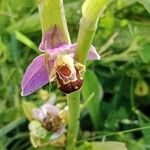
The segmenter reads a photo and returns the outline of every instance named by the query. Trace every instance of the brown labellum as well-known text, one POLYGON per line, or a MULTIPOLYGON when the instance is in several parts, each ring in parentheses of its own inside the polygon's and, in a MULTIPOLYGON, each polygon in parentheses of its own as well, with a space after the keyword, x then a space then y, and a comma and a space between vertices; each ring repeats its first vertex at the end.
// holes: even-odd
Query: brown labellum
POLYGON ((58 116, 60 115, 53 116, 55 115, 49 114, 48 113, 48 117, 43 120, 43 127, 49 131, 55 132, 59 130, 62 126, 62 121, 60 117, 58 116))
POLYGON ((76 67, 75 66, 73 72, 67 65, 63 65, 65 66, 58 67, 56 73, 56 77, 58 86, 58 90, 59 89, 64 93, 68 94, 72 92, 76 91, 80 89, 83 83, 83 79, 81 75, 80 70, 76 69, 78 68, 76 67))

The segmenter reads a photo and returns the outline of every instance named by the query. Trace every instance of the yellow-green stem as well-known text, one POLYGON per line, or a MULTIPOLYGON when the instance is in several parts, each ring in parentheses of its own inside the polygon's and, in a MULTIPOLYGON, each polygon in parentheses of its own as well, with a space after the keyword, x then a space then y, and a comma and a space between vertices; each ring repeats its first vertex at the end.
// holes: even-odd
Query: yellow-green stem
POLYGON ((76 144, 79 127, 79 126, 80 108, 79 110, 80 102, 80 92, 78 91, 71 94, 68 94, 67 97, 67 101, 69 109, 69 122, 67 138, 67 145, 66 149, 69 150, 76 150, 76 144))
MULTIPOLYGON (((94 12, 92 15, 95 17, 88 17, 88 13, 89 9, 87 8, 91 5, 89 4, 93 1, 87 0, 85 3, 85 8, 83 11, 83 15, 80 21, 80 27, 77 40, 77 47, 75 55, 75 60, 85 65, 87 57, 92 41, 97 27, 98 19, 100 15, 100 11, 101 13, 103 9, 104 11, 104 5, 106 4, 106 0, 102 0, 100 1, 102 2, 98 3, 98 7, 94 12)), ((69 122, 67 138, 67 150, 76 150, 76 144, 79 127, 80 108, 80 92, 78 91, 71 94, 67 95, 67 99, 69 108, 69 122)), ((93 4, 97 4, 97 2, 100 0, 94 0, 95 3, 93 4)), ((93 7, 92 7, 91 10, 95 8, 93 7)), ((97 6, 97 5, 93 5, 96 6, 97 6)))

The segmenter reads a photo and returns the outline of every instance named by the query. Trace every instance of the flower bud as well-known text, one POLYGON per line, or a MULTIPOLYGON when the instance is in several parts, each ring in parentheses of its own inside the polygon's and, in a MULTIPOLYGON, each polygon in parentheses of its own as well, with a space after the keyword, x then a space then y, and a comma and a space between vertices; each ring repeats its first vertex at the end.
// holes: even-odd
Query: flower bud
POLYGON ((138 96, 146 96, 149 92, 149 88, 147 83, 143 80, 139 80, 136 85, 135 90, 135 94, 138 96))

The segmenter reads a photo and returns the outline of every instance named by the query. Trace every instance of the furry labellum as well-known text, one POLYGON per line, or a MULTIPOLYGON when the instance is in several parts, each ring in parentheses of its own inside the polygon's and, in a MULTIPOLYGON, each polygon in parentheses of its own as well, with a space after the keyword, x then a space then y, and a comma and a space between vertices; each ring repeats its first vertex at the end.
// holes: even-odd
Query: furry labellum
POLYGON ((82 73, 85 69, 84 65, 81 64, 77 62, 74 62, 74 60, 70 55, 64 54, 66 55, 62 54, 64 55, 59 55, 56 60, 56 65, 55 63, 56 71, 56 78, 59 91, 60 90, 64 93, 68 94, 70 93, 78 90, 82 87, 83 83, 82 73))
MULTIPOLYGON (((66 93, 70 93, 77 90, 81 88, 83 81, 81 74, 85 69, 84 65, 83 65, 79 63, 74 60, 74 55, 76 51, 77 47, 77 44, 65 43, 61 30, 58 26, 54 26, 54 27, 49 29, 48 31, 43 33, 42 41, 39 48, 43 53, 34 59, 30 65, 27 68, 23 77, 22 83, 21 84, 22 92, 22 96, 26 96, 32 93, 46 84, 56 80, 58 84, 58 88, 63 92, 66 93)), ((93 46, 91 46, 88 55, 88 60, 99 60, 100 58, 96 50, 93 46)))

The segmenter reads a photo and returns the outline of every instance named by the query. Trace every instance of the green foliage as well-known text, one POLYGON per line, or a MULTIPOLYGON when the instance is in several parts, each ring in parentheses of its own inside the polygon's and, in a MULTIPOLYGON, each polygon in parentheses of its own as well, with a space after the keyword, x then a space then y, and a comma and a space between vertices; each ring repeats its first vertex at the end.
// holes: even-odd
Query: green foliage
POLYGON ((143 145, 136 141, 132 140, 130 140, 127 145, 129 150, 145 150, 145 147, 143 145))
POLYGON ((87 108, 89 112, 95 129, 99 129, 100 119, 101 118, 100 115, 100 103, 103 93, 101 84, 98 83, 98 80, 94 73, 91 71, 87 70, 85 74, 84 81, 84 85, 82 89, 82 93, 84 101, 86 101, 91 94, 93 93, 94 95, 92 99, 88 104, 87 108))
POLYGON ((147 44, 145 45, 144 46, 140 48, 139 52, 141 57, 143 61, 143 62, 148 63, 150 62, 150 45, 147 44))
MULTIPOLYGON (((81 117, 81 133, 77 142, 77 144, 84 143, 85 140, 97 140, 106 139, 106 141, 122 141, 127 145, 129 150, 144 150, 149 149, 150 145, 150 126, 149 128, 150 116, 149 110, 150 104, 150 32, 150 4, 149 0, 118 0, 113 2, 112 2, 105 14, 99 22, 97 30, 95 35, 93 44, 97 49, 101 56, 101 60, 87 63, 88 68, 85 77, 84 85, 82 91, 82 103, 88 99, 87 108, 83 110, 83 114, 81 117), (146 90, 144 95, 138 92, 141 90, 141 84, 146 90)), ((29 150, 33 149, 29 140, 28 122, 23 112, 22 114, 22 102, 28 103, 29 101, 39 105, 43 103, 40 92, 38 91, 27 97, 21 97, 21 90, 20 85, 24 71, 39 52, 38 48, 41 38, 41 27, 37 7, 36 0, 29 1, 25 0, 0 0, 0 85, 0 150, 4 150, 8 149, 15 150, 29 150)), ((79 25, 79 20, 81 16, 81 5, 84 0, 64 0, 65 6, 65 10, 69 29, 72 41, 76 41, 79 25)), ((57 100, 56 102, 61 108, 66 106, 66 98, 57 90, 54 82, 51 86, 47 85, 43 88, 48 92, 55 92, 57 96, 57 100)), ((31 117, 30 111, 26 110, 26 116, 31 117)), ((46 150, 51 148, 39 148, 39 150, 46 150)), ((106 144, 108 147, 110 144, 106 144)))
POLYGON ((89 150, 127 150, 127 148, 125 144, 120 142, 108 141, 106 142, 92 142, 90 143, 86 142, 81 146, 77 149, 80 150, 86 149, 89 150))
POLYGON ((35 104, 31 102, 27 102, 23 101, 22 104, 22 108, 27 119, 31 121, 32 119, 32 109, 36 108, 36 105, 35 104))
POLYGON ((138 0, 138 2, 142 4, 149 13, 150 13, 150 1, 146 0, 138 0))

